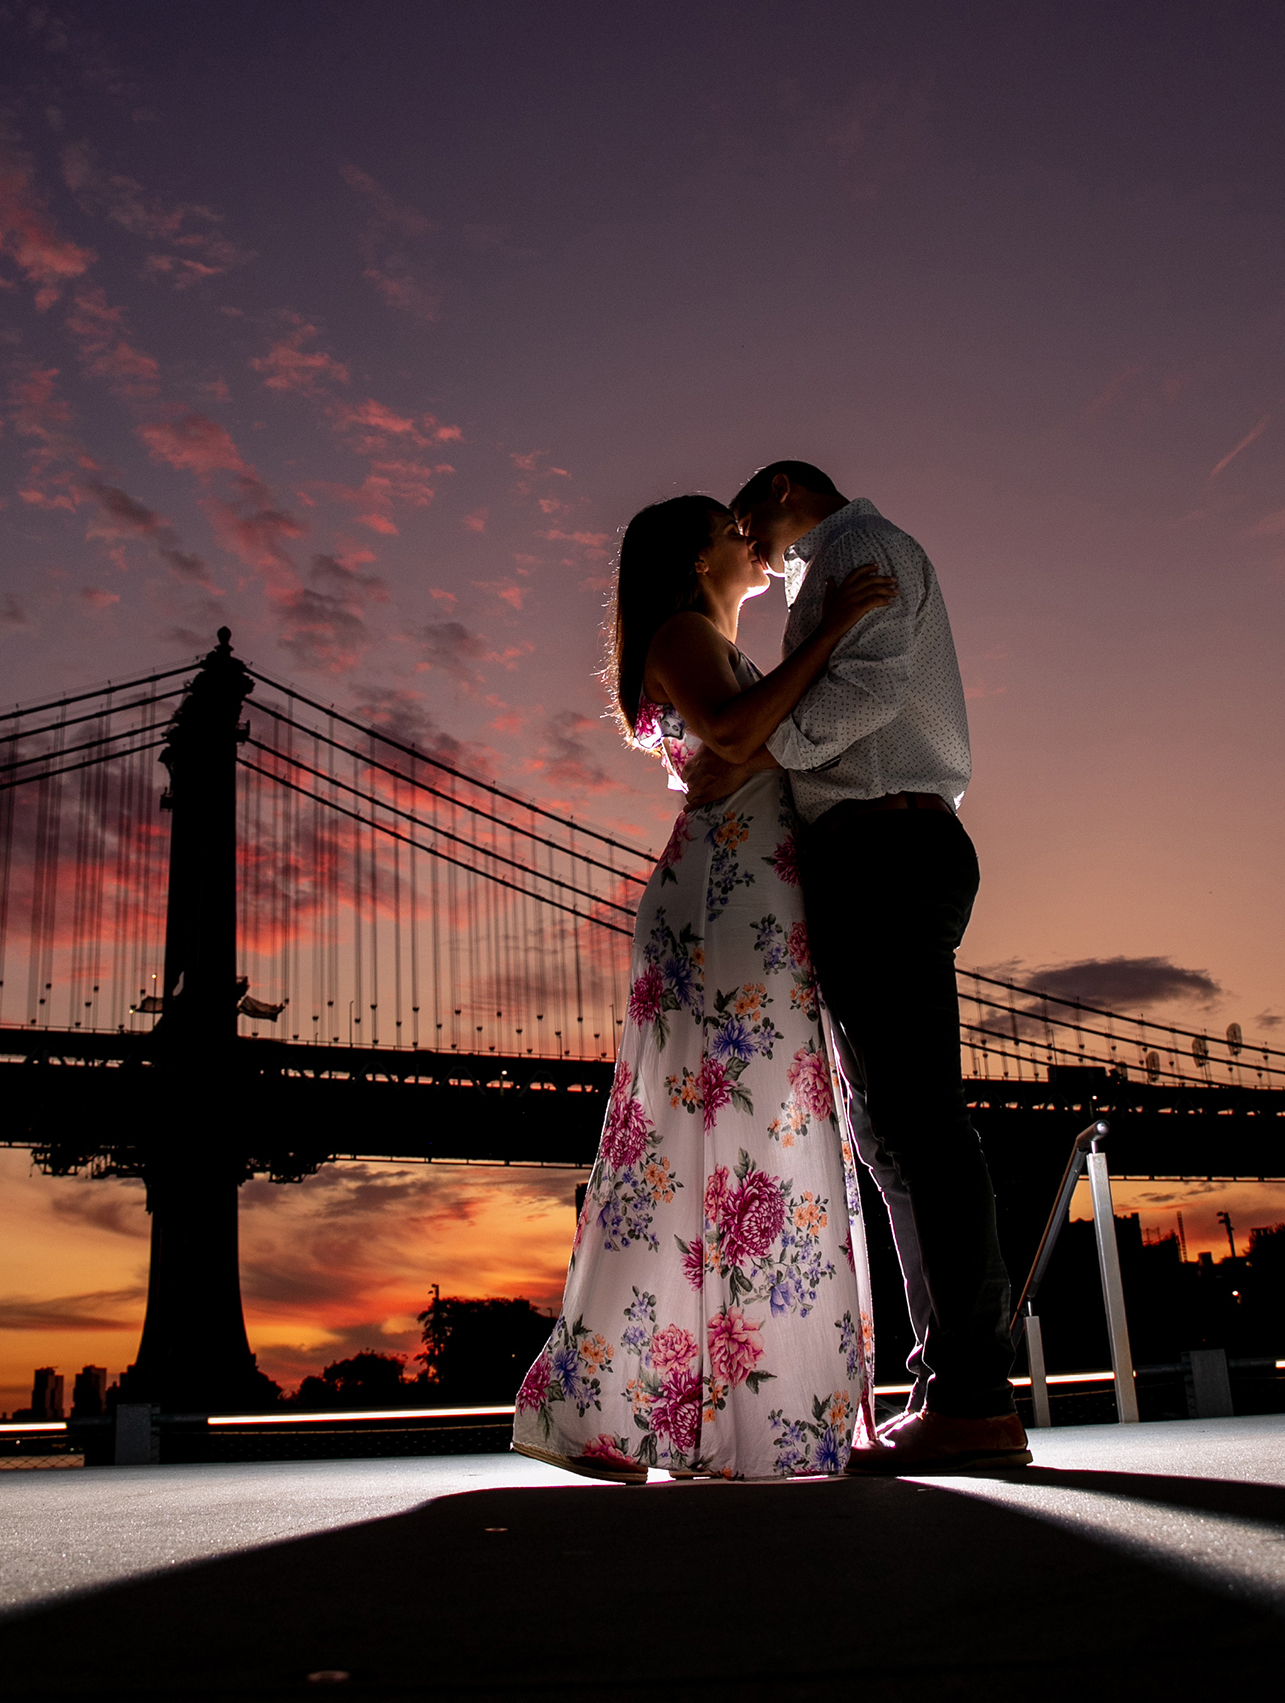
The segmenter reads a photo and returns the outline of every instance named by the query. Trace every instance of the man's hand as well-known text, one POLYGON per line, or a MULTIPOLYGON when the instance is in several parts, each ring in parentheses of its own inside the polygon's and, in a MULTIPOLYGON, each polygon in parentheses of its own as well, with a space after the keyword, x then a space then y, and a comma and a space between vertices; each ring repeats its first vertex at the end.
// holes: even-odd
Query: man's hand
POLYGON ((742 764, 731 764, 717 755, 706 746, 685 766, 682 777, 687 789, 685 808, 694 809, 731 794, 737 790, 756 773, 766 769, 776 769, 780 766, 764 745, 742 764))

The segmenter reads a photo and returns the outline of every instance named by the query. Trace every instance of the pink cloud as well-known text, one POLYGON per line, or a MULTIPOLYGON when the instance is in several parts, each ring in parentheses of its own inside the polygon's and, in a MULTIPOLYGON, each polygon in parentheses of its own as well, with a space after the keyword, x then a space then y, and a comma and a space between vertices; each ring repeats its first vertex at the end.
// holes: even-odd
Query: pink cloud
POLYGON ((465 528, 475 533, 484 533, 487 527, 488 511, 484 508, 472 512, 464 517, 463 524, 465 528))
POLYGON ((119 394, 131 399, 146 399, 155 395, 159 385, 159 366, 155 359, 126 341, 123 324, 124 309, 108 305, 103 289, 93 286, 78 291, 66 320, 68 329, 79 344, 81 359, 87 376, 106 379, 119 394))
POLYGON ((1209 481, 1216 479, 1232 461, 1257 440, 1265 431, 1270 422, 1271 414, 1262 417, 1253 429, 1229 452, 1215 465, 1208 476, 1209 481))
POLYGON ((52 305, 70 282, 83 275, 97 258, 93 251, 63 239, 35 194, 31 164, 8 149, 0 157, 0 252, 10 255, 27 281, 36 286, 35 305, 42 312, 52 305))
POLYGON ((1129 381, 1141 374, 1143 370, 1142 364, 1133 363, 1127 366, 1115 375, 1099 393, 1080 409, 1080 418, 1088 418, 1111 405, 1117 398, 1129 381))
POLYGON ((1271 513, 1265 516, 1252 526, 1246 529, 1243 535, 1247 537, 1267 537, 1276 536, 1285 531, 1285 508, 1271 513))
POLYGON ((86 587, 81 590, 80 596, 83 601, 96 610, 103 609, 120 602, 120 595, 92 587, 86 587))
POLYGON ((165 421, 140 427, 139 436, 147 445, 154 459, 177 469, 192 471, 204 476, 216 470, 245 473, 249 470, 229 433, 221 426, 195 411, 165 421))
POLYGON ((395 523, 383 514, 373 513, 357 515, 357 520, 379 534, 386 536, 399 536, 399 530, 395 523))
POLYGON ((345 182, 366 200, 370 214, 358 243, 365 265, 363 274, 389 305, 427 324, 438 317, 440 297, 431 257, 421 252, 424 241, 438 227, 416 210, 397 202, 375 179, 355 166, 344 164, 339 171, 345 182))
POLYGON ((264 381, 265 387, 280 391, 295 391, 312 396, 323 394, 325 381, 347 384, 349 380, 348 368, 322 350, 304 350, 303 345, 318 334, 315 325, 300 326, 294 333, 272 345, 266 356, 252 359, 249 363, 252 369, 268 375, 264 381))

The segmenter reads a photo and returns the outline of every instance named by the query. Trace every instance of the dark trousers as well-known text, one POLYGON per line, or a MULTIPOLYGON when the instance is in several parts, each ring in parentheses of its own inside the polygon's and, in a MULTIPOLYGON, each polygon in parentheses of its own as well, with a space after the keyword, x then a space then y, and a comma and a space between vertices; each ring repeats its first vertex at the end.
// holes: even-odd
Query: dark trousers
POLYGON ((961 1078, 959 1016, 954 960, 979 886, 976 854, 966 831, 952 814, 929 810, 850 811, 841 804, 803 834, 803 872, 811 945, 824 997, 850 1052, 870 1127, 858 1130, 858 1149, 889 1204, 915 1330, 923 1333, 909 1364, 931 1410, 958 1418, 1013 1412, 1008 1278, 998 1244, 993 1190, 979 1140, 969 1121, 961 1078))

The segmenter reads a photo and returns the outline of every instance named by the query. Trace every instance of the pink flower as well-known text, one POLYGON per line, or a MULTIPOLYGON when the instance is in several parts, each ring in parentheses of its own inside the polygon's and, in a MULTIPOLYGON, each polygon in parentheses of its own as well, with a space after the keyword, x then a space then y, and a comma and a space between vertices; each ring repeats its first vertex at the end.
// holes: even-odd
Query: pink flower
POLYGON ((622 1062, 618 1066, 602 1141, 602 1152, 609 1165, 616 1170, 624 1169, 636 1162, 644 1150, 651 1127, 640 1101, 629 1095, 631 1069, 622 1062))
POLYGON ((786 839, 777 845, 771 860, 776 873, 784 884, 794 887, 800 886, 800 878, 795 837, 789 834, 786 839))
POLYGON ((680 1453, 687 1455, 694 1450, 700 1437, 702 1385, 700 1374, 684 1369, 675 1373, 666 1383, 664 1389, 651 1408, 651 1424, 657 1434, 668 1438, 680 1453))
POLYGON ((716 1167, 707 1180, 703 1203, 704 1217, 712 1224, 718 1223, 731 1193, 728 1167, 716 1167))
POLYGON ((660 1011, 664 988, 663 975, 658 965, 652 965, 637 978, 630 991, 627 1010, 628 1017, 641 1027, 653 1022, 660 1011))
POLYGON ((547 1349, 530 1368, 516 1397, 516 1406, 519 1412, 539 1408, 545 1401, 551 1378, 551 1364, 547 1349))
POLYGON ((813 1116, 821 1120, 827 1120, 832 1116, 833 1102, 828 1062, 824 1055, 810 1048, 797 1051, 786 1073, 796 1100, 813 1116))
POLYGON ((696 1239, 690 1245, 682 1261, 683 1270, 692 1288, 698 1292, 703 1289, 704 1277, 704 1248, 701 1239, 696 1239))
POLYGON ((697 1080, 702 1102, 704 1131, 708 1133, 713 1129, 719 1112, 732 1099, 732 1084, 722 1063, 713 1057, 707 1056, 703 1061, 697 1080))
POLYGON ((644 692, 640 698, 634 729, 635 739, 639 745, 645 747, 656 743, 659 730, 660 707, 652 702, 644 692))
POLYGON ((802 919, 793 924, 787 936, 787 949, 792 961, 800 971, 811 974, 812 964, 807 927, 802 919))
POLYGON ((698 1351, 697 1342, 687 1330, 675 1323, 667 1326, 653 1336, 650 1349, 654 1369, 663 1377, 672 1370, 686 1367, 698 1351))
POLYGON ((708 1326, 708 1338, 711 1368, 716 1376, 725 1380, 729 1387, 739 1386, 755 1368, 765 1351, 760 1336, 760 1323, 747 1321, 739 1309, 727 1309, 710 1319, 708 1326))
POLYGON ((726 1264, 737 1265, 748 1259, 765 1256, 782 1232, 785 1216, 785 1206, 780 1187, 780 1180, 763 1171, 752 1171, 729 1197, 724 1215, 722 1253, 726 1264))
POLYGON ((657 867, 662 870, 671 869, 682 860, 687 845, 692 837, 690 832, 686 811, 677 816, 668 841, 660 857, 657 867))
POLYGON ((582 1458, 599 1460, 627 1468, 638 1469, 639 1463, 619 1448, 615 1439, 608 1434, 600 1434, 597 1438, 589 1441, 582 1451, 582 1458))

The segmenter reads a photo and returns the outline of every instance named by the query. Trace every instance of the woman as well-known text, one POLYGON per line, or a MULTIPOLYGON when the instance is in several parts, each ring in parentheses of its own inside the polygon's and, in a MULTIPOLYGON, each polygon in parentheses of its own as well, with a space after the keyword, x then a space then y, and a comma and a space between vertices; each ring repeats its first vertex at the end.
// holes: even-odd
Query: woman
POLYGON ((771 583, 762 563, 726 508, 700 495, 657 503, 633 518, 622 544, 609 678, 622 726, 633 744, 661 754, 674 788, 699 741, 734 763, 754 759, 758 772, 730 798, 680 814, 639 906, 631 965, 631 988, 609 1110, 576 1234, 561 1316, 517 1397, 513 1448, 591 1477, 639 1483, 653 1466, 675 1474, 759 1478, 839 1471, 860 1418, 873 1435, 870 1395, 872 1345, 864 1242, 849 1140, 835 1110, 839 1099, 809 954, 786 778, 762 744, 823 670, 838 639, 897 589, 871 567, 828 591, 821 627, 766 678, 735 646, 741 605, 771 583))

